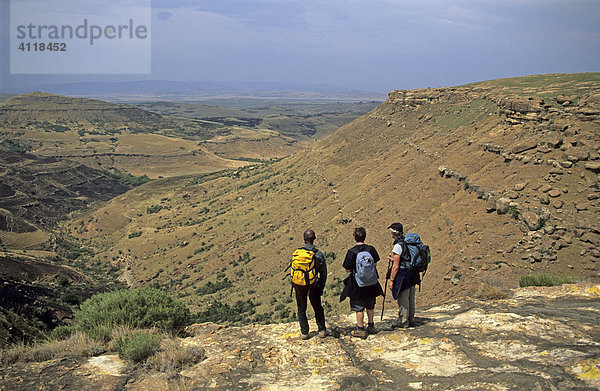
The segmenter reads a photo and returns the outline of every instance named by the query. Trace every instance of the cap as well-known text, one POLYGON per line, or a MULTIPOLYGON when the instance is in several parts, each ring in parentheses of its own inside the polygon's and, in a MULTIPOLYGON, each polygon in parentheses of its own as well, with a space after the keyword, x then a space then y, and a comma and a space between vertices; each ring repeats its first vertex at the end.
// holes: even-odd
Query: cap
POLYGON ((400 223, 393 223, 387 228, 398 232, 403 233, 403 225, 400 223))

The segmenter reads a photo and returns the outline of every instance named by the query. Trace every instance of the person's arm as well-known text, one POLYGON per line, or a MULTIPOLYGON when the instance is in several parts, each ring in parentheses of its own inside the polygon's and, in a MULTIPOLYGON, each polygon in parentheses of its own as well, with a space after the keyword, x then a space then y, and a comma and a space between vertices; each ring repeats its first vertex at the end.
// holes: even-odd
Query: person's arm
POLYGON ((373 246, 372 248, 372 253, 371 253, 373 257, 375 263, 377 263, 380 259, 380 257, 377 251, 373 246))
POLYGON ((327 264, 323 253, 321 251, 320 253, 320 257, 321 263, 319 272, 320 276, 319 279, 322 286, 324 287, 326 283, 327 279, 327 264))
POLYGON ((391 291, 393 287, 393 282, 398 272, 400 263, 400 255, 394 253, 392 257, 388 257, 388 260, 393 262, 390 278, 389 282, 388 283, 388 287, 391 291))
POLYGON ((349 273, 351 273, 353 268, 352 263, 352 253, 349 249, 346 255, 342 266, 343 266, 345 270, 349 273))

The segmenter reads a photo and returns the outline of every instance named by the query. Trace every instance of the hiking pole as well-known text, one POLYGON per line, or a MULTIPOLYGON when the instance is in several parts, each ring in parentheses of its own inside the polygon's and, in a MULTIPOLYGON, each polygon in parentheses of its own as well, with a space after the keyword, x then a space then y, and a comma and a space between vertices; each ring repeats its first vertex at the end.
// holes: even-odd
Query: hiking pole
POLYGON ((392 263, 390 259, 388 257, 388 268, 386 274, 386 282, 385 282, 383 298, 381 317, 380 320, 383 321, 384 310, 385 304, 386 294, 389 278, 390 280, 391 274, 391 269, 392 263))

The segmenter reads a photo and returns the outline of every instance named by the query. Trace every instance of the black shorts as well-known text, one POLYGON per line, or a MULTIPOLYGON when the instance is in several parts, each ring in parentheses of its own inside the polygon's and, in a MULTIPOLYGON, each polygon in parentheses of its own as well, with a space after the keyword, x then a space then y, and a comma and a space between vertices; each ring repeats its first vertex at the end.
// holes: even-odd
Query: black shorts
POLYGON ((375 306, 376 301, 376 297, 370 297, 366 298, 360 298, 362 299, 354 298, 356 299, 350 298, 350 307, 351 311, 357 312, 361 312, 365 309, 369 310, 373 310, 375 306))

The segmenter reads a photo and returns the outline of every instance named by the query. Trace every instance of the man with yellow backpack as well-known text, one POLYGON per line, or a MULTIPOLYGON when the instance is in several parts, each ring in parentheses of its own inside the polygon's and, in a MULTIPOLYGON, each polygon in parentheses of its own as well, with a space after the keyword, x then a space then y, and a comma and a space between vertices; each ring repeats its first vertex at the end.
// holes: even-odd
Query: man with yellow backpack
POLYGON ((316 238, 315 232, 311 229, 304 231, 304 246, 294 251, 290 265, 291 273, 291 283, 296 293, 297 313, 301 332, 300 339, 309 339, 309 326, 306 314, 307 304, 307 298, 308 298, 315 313, 315 320, 317 324, 319 336, 323 339, 327 335, 324 312, 321 300, 327 277, 327 266, 325 260, 324 254, 313 245, 316 238))

